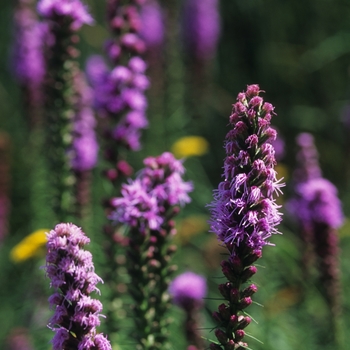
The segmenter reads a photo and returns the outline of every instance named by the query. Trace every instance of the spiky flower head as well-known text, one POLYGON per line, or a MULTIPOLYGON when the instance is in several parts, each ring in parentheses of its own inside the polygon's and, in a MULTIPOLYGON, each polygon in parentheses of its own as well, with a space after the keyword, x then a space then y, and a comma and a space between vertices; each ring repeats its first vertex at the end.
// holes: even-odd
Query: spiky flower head
POLYGON ((88 296, 94 291, 100 292, 95 285, 103 280, 94 272, 94 266, 92 260, 92 254, 82 248, 91 241, 81 229, 73 224, 65 223, 61 223, 48 233, 47 253, 45 269, 48 277, 51 279, 51 287, 55 288, 56 292, 49 298, 50 305, 56 310, 49 323, 49 327, 56 332, 52 342, 53 346, 53 350, 72 349, 85 350, 111 350, 111 346, 108 340, 102 335, 96 333, 96 327, 100 325, 100 320, 102 308, 101 302, 88 296))
POLYGON ((165 214, 169 208, 190 202, 190 198, 188 194, 192 189, 192 183, 183 181, 182 176, 184 172, 184 168, 181 161, 177 160, 171 153, 166 152, 157 157, 149 157, 144 160, 145 168, 141 170, 138 176, 135 180, 123 185, 121 192, 123 197, 115 198, 112 201, 115 210, 110 218, 120 223, 128 224, 132 227, 140 226, 143 230, 147 227, 154 230, 160 229, 165 219, 165 214))
POLYGON ((238 94, 237 101, 233 106, 230 121, 231 130, 227 134, 225 143, 226 155, 224 163, 224 180, 220 183, 211 206, 211 230, 217 235, 219 240, 228 246, 232 255, 235 255, 235 247, 245 246, 250 250, 261 250, 264 245, 269 244, 268 240, 271 235, 278 232, 276 226, 281 222, 281 215, 278 210, 278 206, 275 202, 273 195, 280 192, 282 184, 277 179, 274 168, 275 162, 274 149, 270 142, 276 139, 276 131, 270 127, 270 121, 275 108, 269 103, 263 101, 259 85, 249 85, 246 91, 238 94))

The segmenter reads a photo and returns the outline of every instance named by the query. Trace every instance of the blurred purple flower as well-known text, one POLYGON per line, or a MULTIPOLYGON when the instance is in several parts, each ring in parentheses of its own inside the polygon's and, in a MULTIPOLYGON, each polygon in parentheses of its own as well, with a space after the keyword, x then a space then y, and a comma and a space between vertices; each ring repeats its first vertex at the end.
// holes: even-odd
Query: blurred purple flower
POLYGON ((140 35, 145 42, 148 48, 157 47, 161 46, 164 40, 164 15, 161 7, 157 0, 149 0, 142 6, 141 13, 141 24, 140 35))
POLYGON ((215 55, 220 33, 220 23, 219 4, 218 0, 185 0, 183 5, 182 34, 186 49, 199 60, 209 60, 215 55))
MULTIPOLYGON (((137 7, 133 5, 120 5, 114 0, 109 0, 107 6, 107 12, 109 23, 115 37, 108 40, 105 46, 106 52, 112 67, 108 66, 101 56, 93 56, 88 60, 86 69, 89 80, 94 90, 95 98, 95 106, 100 116, 106 118, 108 123, 105 134, 109 136, 113 147, 121 145, 134 151, 140 149, 141 130, 147 127, 148 123, 146 118, 147 100, 145 96, 145 91, 149 86, 149 81, 145 74, 147 66, 145 62, 140 56, 145 50, 145 43, 140 34, 141 19, 140 14, 144 5, 137 7), (138 120, 143 122, 133 123, 127 116, 132 112, 139 112, 138 120)), ((118 161, 114 158, 113 162, 118 161)))
POLYGON ((34 350, 28 329, 24 328, 18 328, 20 327, 12 329, 6 340, 6 344, 5 348, 8 350, 34 350))
POLYGON ((333 228, 338 228, 343 224, 344 218, 341 207, 341 203, 337 195, 337 189, 331 182, 323 178, 315 178, 295 185, 296 198, 289 203, 288 208, 304 225, 309 226, 316 223, 323 224, 333 228))
POLYGON ((18 80, 21 84, 33 89, 37 89, 42 83, 45 72, 45 68, 43 52, 43 36, 45 32, 45 28, 44 24, 38 22, 35 12, 28 6, 19 5, 16 9, 14 17, 15 25, 15 37, 13 50, 14 58, 13 64, 14 66, 14 72, 18 80))
POLYGON ((48 234, 47 253, 45 270, 47 275, 51 280, 51 287, 55 288, 56 292, 49 298, 50 305, 55 309, 55 313, 52 317, 49 323, 49 327, 56 332, 52 342, 53 346, 53 350, 60 350, 64 348, 75 348, 81 350, 95 349, 104 350, 112 349, 108 340, 100 334, 97 338, 96 327, 100 325, 100 320, 102 308, 101 302, 88 296, 94 291, 100 292, 95 285, 103 280, 94 272, 94 266, 92 260, 92 256, 90 252, 83 250, 83 247, 91 241, 81 229, 73 224, 60 223, 48 234))
POLYGON ((133 227, 140 227, 144 230, 149 227, 152 230, 159 230, 165 221, 164 215, 169 207, 176 205, 183 205, 191 201, 188 194, 193 188, 191 182, 184 182, 181 177, 184 171, 182 163, 171 154, 166 152, 159 156, 146 158, 144 161, 145 168, 141 170, 138 176, 134 181, 130 180, 128 184, 124 184, 121 191, 122 197, 112 199, 112 205, 116 208, 111 215, 111 219, 117 222, 129 225, 133 227))
POLYGON ((322 173, 318 161, 318 153, 314 143, 314 139, 312 135, 308 133, 302 133, 297 136, 296 141, 299 148, 297 155, 297 166, 294 172, 294 195, 287 204, 286 207, 291 215, 296 220, 299 227, 301 240, 302 240, 304 249, 303 256, 304 270, 307 278, 309 278, 311 266, 318 266, 320 274, 320 288, 326 299, 330 307, 331 313, 331 327, 336 327, 340 312, 340 284, 338 256, 339 254, 337 230, 343 223, 344 219, 341 202, 338 197, 336 187, 329 181, 322 177, 322 173))
POLYGON ((116 115, 121 115, 116 119, 116 124, 112 129, 110 133, 112 139, 132 150, 136 150, 140 149, 140 144, 141 130, 147 127, 148 123, 145 112, 147 105, 147 101, 144 92, 149 87, 149 81, 144 73, 146 69, 146 63, 139 57, 132 57, 129 61, 127 66, 118 66, 110 71, 102 57, 98 56, 93 56, 88 60, 87 67, 87 73, 91 84, 95 92, 95 105, 101 117, 106 117, 116 115))
POLYGON ((192 272, 188 271, 176 277, 171 283, 169 287, 169 292, 173 299, 173 303, 185 309, 194 305, 200 306, 203 302, 203 299, 206 295, 207 289, 206 282, 205 278, 192 272))
POLYGON ((92 89, 88 86, 83 73, 79 72, 74 78, 74 82, 76 94, 75 109, 77 112, 74 118, 73 125, 73 152, 72 167, 74 170, 81 171, 91 170, 97 163, 98 151, 98 144, 95 129, 96 123, 92 108, 92 89))
POLYGON ((79 0, 59 0, 61 1, 53 0, 39 0, 37 7, 38 13, 44 17, 48 19, 54 19, 58 17, 66 17, 71 18, 72 22, 71 27, 72 30, 78 30, 83 24, 87 24, 91 25, 94 21, 90 14, 89 14, 86 6, 79 0))
POLYGON ((291 215, 295 217, 303 227, 311 228, 314 223, 322 223, 333 228, 339 228, 343 222, 343 215, 341 207, 341 203, 337 195, 337 189, 331 182, 322 177, 322 172, 319 165, 318 158, 318 153, 314 143, 314 139, 312 135, 308 133, 300 133, 295 140, 299 148, 296 157, 297 165, 293 175, 294 181, 294 189, 295 195, 287 204, 287 208, 291 215))
POLYGON ((309 133, 304 132, 297 135, 296 139, 296 143, 298 147, 298 151, 296 156, 297 164, 296 168, 293 174, 294 181, 297 183, 321 177, 322 175, 318 160, 319 156, 316 148, 314 142, 313 136, 309 133))
POLYGON ((185 333, 188 344, 196 349, 204 349, 202 337, 199 330, 200 329, 199 310, 204 304, 203 298, 206 296, 207 289, 206 280, 203 276, 198 275, 192 272, 188 271, 176 277, 171 283, 169 287, 169 294, 173 297, 173 302, 184 310, 186 315, 184 326, 185 333))

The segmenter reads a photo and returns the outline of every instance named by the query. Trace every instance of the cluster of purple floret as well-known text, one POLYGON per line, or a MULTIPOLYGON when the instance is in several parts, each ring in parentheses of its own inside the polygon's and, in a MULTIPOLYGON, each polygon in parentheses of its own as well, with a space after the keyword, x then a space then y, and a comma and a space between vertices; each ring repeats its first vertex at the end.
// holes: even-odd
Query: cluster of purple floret
MULTIPOLYGON (((227 134, 225 143, 226 155, 224 163, 224 179, 215 192, 215 198, 211 206, 212 214, 211 229, 223 243, 232 246, 244 245, 253 250, 259 250, 268 243, 268 239, 273 233, 277 233, 276 226, 281 222, 281 215, 278 210, 278 206, 273 197, 274 193, 279 193, 282 185, 276 176, 275 165, 274 149, 271 143, 276 137, 276 131, 270 127, 270 120, 274 109, 272 105, 263 101, 259 95, 261 91, 258 85, 249 85, 245 93, 240 93, 233 107, 229 122, 232 128, 227 134)), ((235 254, 234 249, 231 254, 235 254)))
POLYGON ((157 157, 149 157, 144 160, 145 168, 140 172, 135 180, 130 180, 129 183, 122 185, 121 193, 121 197, 112 199, 112 204, 114 208, 111 219, 119 223, 126 224, 132 227, 139 227, 141 231, 147 228, 154 230, 159 230, 164 223, 168 209, 178 205, 183 205, 191 201, 188 194, 193 188, 192 183, 183 181, 182 176, 184 169, 182 162, 178 160, 169 152, 166 152, 157 157))
POLYGON ((50 305, 54 308, 55 312, 49 323, 49 327, 56 332, 52 342, 53 346, 53 350, 57 350, 74 348, 79 350, 96 349, 104 350, 111 349, 110 343, 103 335, 96 332, 96 327, 100 325, 100 320, 102 308, 101 302, 90 297, 91 292, 99 292, 96 284, 102 282, 101 278, 94 272, 94 266, 92 260, 92 254, 82 248, 91 241, 81 229, 73 224, 62 224, 57 225, 47 236, 48 241, 47 245, 48 253, 47 253, 45 270, 51 281, 51 285, 56 291, 49 299, 50 305))

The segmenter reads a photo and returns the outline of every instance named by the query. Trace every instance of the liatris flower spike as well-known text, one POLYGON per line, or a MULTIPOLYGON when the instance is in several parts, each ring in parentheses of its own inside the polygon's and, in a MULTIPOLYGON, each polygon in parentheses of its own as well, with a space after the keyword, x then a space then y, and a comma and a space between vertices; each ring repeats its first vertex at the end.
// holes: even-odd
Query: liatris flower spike
POLYGON ((184 42, 187 50, 199 61, 204 61, 212 59, 215 54, 220 34, 220 17, 218 5, 219 4, 218 0, 185 0, 183 3, 183 27, 182 29, 184 42))
POLYGON ((96 332, 96 327, 100 325, 100 320, 102 308, 101 302, 90 297, 91 292, 98 291, 96 284, 102 281, 94 271, 94 267, 91 253, 82 248, 91 241, 81 229, 73 224, 65 223, 61 223, 47 234, 48 241, 47 246, 48 250, 45 269, 47 275, 51 280, 51 287, 55 288, 56 292, 49 298, 50 305, 56 310, 49 323, 49 327, 56 333, 52 341, 53 346, 53 350, 111 350, 112 348, 106 337, 96 332))
POLYGON ((184 328, 188 345, 192 345, 194 350, 195 349, 199 350, 204 348, 203 340, 199 332, 200 325, 198 312, 203 305, 203 299, 206 295, 207 289, 205 278, 192 272, 188 271, 176 277, 171 283, 169 287, 169 292, 172 297, 173 302, 184 310, 186 314, 186 318, 184 328))
POLYGON ((135 330, 133 335, 139 344, 137 348, 153 350, 168 349, 167 338, 167 327, 169 322, 166 316, 166 312, 170 305, 169 296, 167 292, 170 274, 173 270, 173 266, 169 266, 170 259, 176 248, 169 244, 172 236, 176 233, 173 218, 179 211, 179 206, 187 203, 191 200, 188 194, 192 189, 191 183, 182 181, 184 170, 182 163, 171 154, 166 152, 157 157, 149 157, 144 160, 145 168, 141 171, 136 179, 122 186, 122 197, 113 199, 115 209, 111 216, 114 221, 120 224, 126 224, 129 228, 129 244, 127 254, 128 271, 131 279, 129 286, 129 292, 135 302, 133 307, 135 330))
POLYGON ((262 248, 266 245, 271 245, 269 239, 272 234, 278 233, 276 226, 280 223, 282 217, 272 195, 280 193, 282 185, 276 176, 275 165, 274 149, 271 143, 276 137, 276 131, 270 127, 270 121, 274 112, 274 108, 270 103, 264 102, 260 96, 261 91, 258 85, 248 85, 246 91, 238 94, 237 102, 233 106, 232 113, 229 120, 232 129, 227 134, 225 143, 226 155, 224 163, 224 179, 219 185, 218 189, 214 191, 214 200, 211 204, 211 231, 215 233, 222 244, 228 248, 229 258, 221 262, 222 272, 229 281, 219 285, 219 290, 226 302, 220 305, 218 309, 213 315, 218 324, 215 332, 218 342, 211 342, 210 349, 243 349, 248 346, 243 340, 245 333, 244 329, 251 321, 244 311, 252 302, 252 296, 257 290, 256 284, 245 285, 257 271, 256 267, 252 264, 262 256, 262 248))
POLYGON ((18 82, 21 87, 25 106, 25 111, 33 125, 38 125, 40 121, 43 94, 42 87, 45 72, 45 68, 43 46, 45 31, 45 25, 39 22, 36 14, 34 10, 34 1, 30 1, 18 0, 14 14, 14 19, 15 29, 14 27, 15 38, 13 46, 13 69, 18 82))
POLYGON ((294 196, 288 203, 287 207, 292 216, 296 219, 304 249, 303 260, 308 276, 311 275, 311 267, 318 266, 319 276, 319 287, 330 309, 330 318, 332 331, 328 333, 335 337, 334 340, 339 341, 338 337, 339 325, 341 310, 341 296, 339 258, 338 235, 337 229, 343 224, 344 218, 341 203, 338 197, 337 188, 328 180, 322 177, 322 173, 318 161, 318 153, 314 143, 313 135, 307 133, 303 133, 298 135, 296 140, 299 147, 297 158, 298 167, 294 172, 294 196))
POLYGON ((53 201, 52 205, 57 221, 69 221, 74 217, 76 209, 76 202, 74 194, 74 186, 77 178, 72 170, 72 161, 76 166, 77 160, 72 151, 78 138, 73 138, 73 120, 81 120, 82 116, 87 111, 82 111, 83 105, 78 95, 81 94, 76 85, 77 76, 81 74, 77 58, 79 54, 77 47, 79 40, 77 32, 83 24, 90 24, 94 21, 80 0, 63 0, 59 1, 47 0, 40 0, 37 5, 38 12, 43 18, 47 26, 45 54, 46 63, 45 90, 45 104, 46 138, 47 142, 46 151, 48 162, 51 170, 52 192, 53 201))

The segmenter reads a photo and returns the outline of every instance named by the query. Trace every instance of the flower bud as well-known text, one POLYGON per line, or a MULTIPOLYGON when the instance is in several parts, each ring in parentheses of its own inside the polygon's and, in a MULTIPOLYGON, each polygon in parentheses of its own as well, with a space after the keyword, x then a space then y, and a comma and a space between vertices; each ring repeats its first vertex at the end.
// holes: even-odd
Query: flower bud
POLYGON ((245 269, 241 275, 241 280, 243 283, 247 281, 249 279, 257 272, 257 268, 254 266, 249 266, 249 267, 245 269))
POLYGON ((244 289, 241 293, 241 297, 249 297, 256 293, 258 289, 256 285, 255 284, 251 284, 251 285, 244 289))
POLYGON ((215 331, 215 335, 221 344, 225 345, 227 342, 228 338, 225 332, 220 329, 216 329, 215 331))
POLYGON ((235 334, 235 341, 238 342, 238 341, 242 340, 245 335, 245 332, 241 329, 237 329, 239 330, 236 330, 234 334, 235 334))
POLYGON ((251 297, 244 297, 246 298, 242 298, 238 304, 238 308, 241 310, 251 305, 252 304, 252 300, 251 297))

